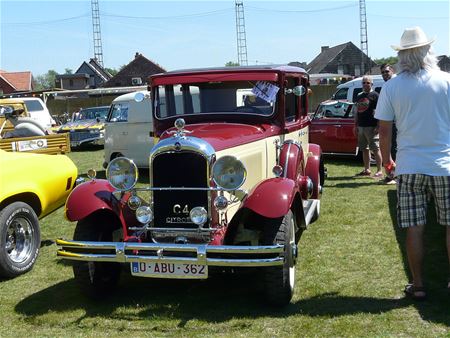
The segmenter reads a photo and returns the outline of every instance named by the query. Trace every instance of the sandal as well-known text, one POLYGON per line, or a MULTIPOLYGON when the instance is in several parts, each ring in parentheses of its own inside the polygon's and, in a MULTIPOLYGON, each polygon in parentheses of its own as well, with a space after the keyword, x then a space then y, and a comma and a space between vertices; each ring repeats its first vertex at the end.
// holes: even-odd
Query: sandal
POLYGON ((417 287, 412 284, 407 284, 405 287, 404 292, 407 297, 409 297, 414 300, 419 301, 425 300, 427 296, 426 293, 426 291, 424 287, 417 287))
POLYGON ((371 171, 369 170, 363 169, 365 170, 363 170, 354 176, 359 177, 369 176, 371 175, 371 171))
POLYGON ((373 177, 373 178, 380 179, 382 178, 383 174, 382 172, 378 172, 374 174, 373 177))

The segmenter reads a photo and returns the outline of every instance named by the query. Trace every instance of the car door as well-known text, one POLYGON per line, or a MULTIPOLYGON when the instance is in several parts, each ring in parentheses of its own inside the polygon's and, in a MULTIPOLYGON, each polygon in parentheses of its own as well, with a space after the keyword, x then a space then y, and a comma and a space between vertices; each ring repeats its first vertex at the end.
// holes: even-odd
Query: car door
POLYGON ((335 154, 349 154, 356 155, 357 151, 357 139, 354 128, 355 124, 353 113, 353 103, 349 102, 342 102, 337 101, 329 103, 321 103, 313 115, 310 128, 310 142, 315 143, 320 145, 324 153, 335 154))

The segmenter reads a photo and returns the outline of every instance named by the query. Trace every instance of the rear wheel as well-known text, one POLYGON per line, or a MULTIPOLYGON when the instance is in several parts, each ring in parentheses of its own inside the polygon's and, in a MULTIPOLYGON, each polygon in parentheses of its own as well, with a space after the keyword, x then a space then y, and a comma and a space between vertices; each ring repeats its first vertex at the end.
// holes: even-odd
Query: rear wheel
POLYGON ((28 204, 21 202, 14 202, 4 208, 0 213, 0 275, 7 277, 14 277, 31 270, 38 256, 40 245, 40 231, 38 218, 35 212, 28 204))
POLYGON ((284 261, 283 265, 264 268, 264 290, 266 298, 269 304, 276 306, 284 306, 288 304, 292 298, 294 292, 295 282, 295 268, 297 256, 297 247, 295 239, 295 222, 293 213, 290 211, 282 218, 271 221, 269 226, 266 230, 264 236, 264 244, 279 244, 284 245, 283 255, 284 261))
MULTIPOLYGON (((73 261, 73 267, 74 277, 80 288, 84 294, 91 298, 99 299, 103 298, 113 291, 119 280, 121 267, 120 263, 91 262, 81 261, 73 261)), ((89 217, 78 222, 75 230, 74 237, 74 241, 113 241, 112 234, 113 228, 105 226, 105 224, 111 224, 111 220, 106 217, 89 217)))

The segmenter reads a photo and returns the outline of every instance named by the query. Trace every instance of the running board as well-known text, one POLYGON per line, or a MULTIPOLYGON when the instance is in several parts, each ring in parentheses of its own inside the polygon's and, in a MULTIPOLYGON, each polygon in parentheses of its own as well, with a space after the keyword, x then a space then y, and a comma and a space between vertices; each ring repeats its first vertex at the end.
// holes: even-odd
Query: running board
POLYGON ((305 221, 306 227, 317 219, 320 213, 320 200, 318 199, 308 199, 310 200, 305 200, 303 203, 303 208, 305 217, 305 221))

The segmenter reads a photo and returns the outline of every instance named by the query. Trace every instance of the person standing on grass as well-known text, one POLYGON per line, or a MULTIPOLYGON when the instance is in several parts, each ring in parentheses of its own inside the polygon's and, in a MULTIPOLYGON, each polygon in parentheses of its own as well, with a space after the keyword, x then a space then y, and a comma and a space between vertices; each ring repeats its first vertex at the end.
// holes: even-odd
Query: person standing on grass
POLYGON ((371 77, 366 75, 362 79, 362 92, 357 95, 356 102, 355 125, 357 129, 358 147, 362 150, 364 169, 355 176, 371 176, 370 163, 370 150, 374 153, 377 169, 377 171, 374 175, 375 178, 381 178, 382 174, 381 170, 382 162, 379 146, 378 123, 374 116, 375 109, 377 105, 378 97, 378 93, 372 89, 373 82, 371 77))
MULTIPOLYGON (((430 196, 434 198, 438 222, 446 227, 446 239, 448 258, 450 263, 450 74, 440 71, 437 65, 437 60, 431 48, 431 43, 435 41, 428 38, 420 27, 413 27, 405 30, 401 38, 399 46, 392 46, 398 53, 400 73, 394 78, 385 83, 381 92, 375 117, 380 120, 380 143, 383 157, 390 160, 385 163, 385 168, 388 174, 395 170, 397 178, 397 200, 398 223, 401 228, 406 228, 406 251, 412 278, 411 284, 407 284, 404 291, 406 295, 418 300, 423 300, 426 296, 422 271, 423 263, 423 235, 426 218, 427 203, 430 196), (396 163, 390 157, 393 119, 396 123, 398 132, 397 137, 398 149, 396 163)), ((450 283, 446 284, 450 292, 450 283)))
MULTIPOLYGON (((384 81, 386 82, 391 79, 391 78, 396 76, 394 69, 390 64, 385 63, 380 66, 380 68, 381 74, 384 81)), ((396 160, 397 145, 396 141, 397 135, 397 129, 395 125, 395 122, 393 122, 392 129, 391 150, 391 154, 392 160, 396 160)), ((396 182, 395 178, 391 175, 386 175, 382 182, 384 184, 393 185, 391 184, 396 184, 396 182)))

